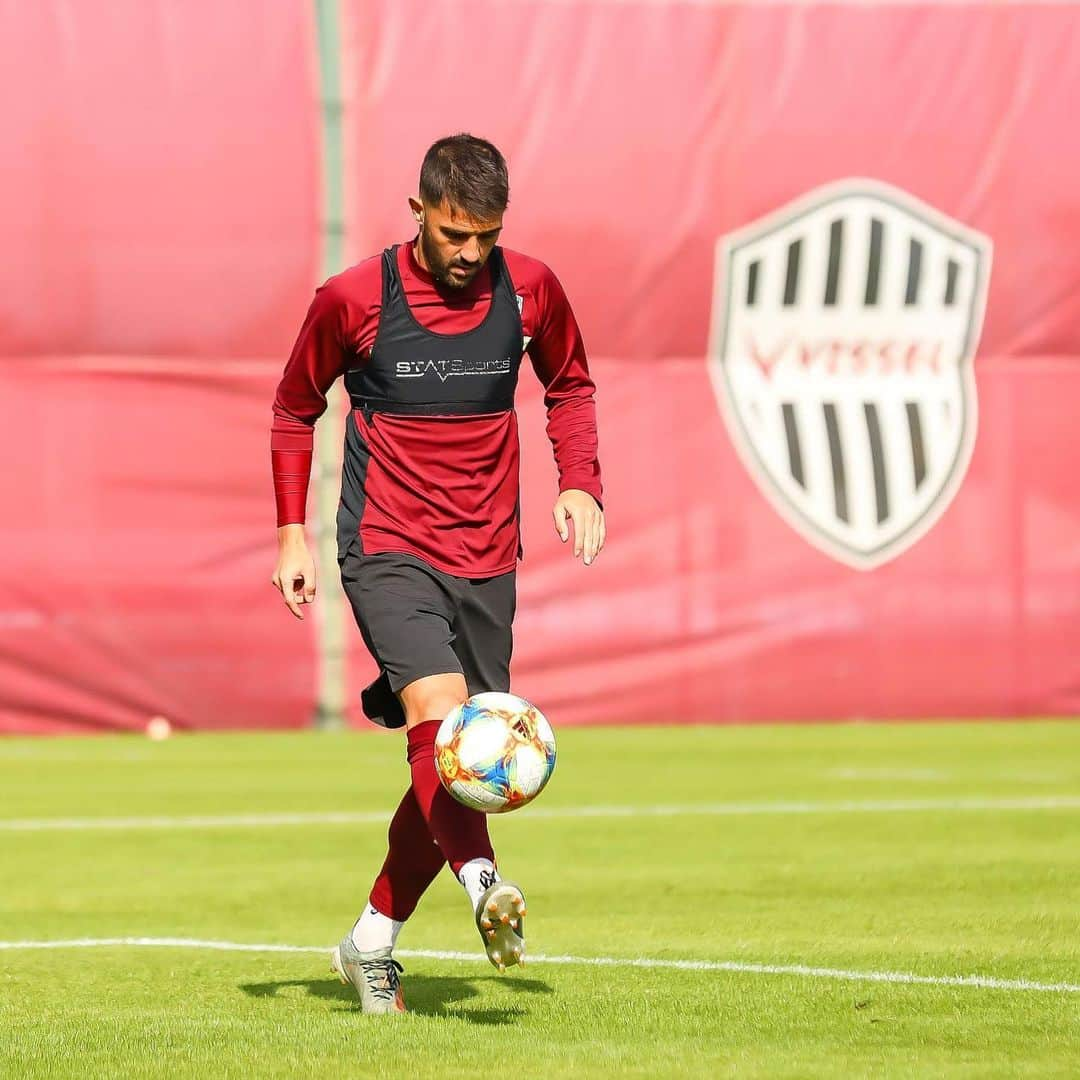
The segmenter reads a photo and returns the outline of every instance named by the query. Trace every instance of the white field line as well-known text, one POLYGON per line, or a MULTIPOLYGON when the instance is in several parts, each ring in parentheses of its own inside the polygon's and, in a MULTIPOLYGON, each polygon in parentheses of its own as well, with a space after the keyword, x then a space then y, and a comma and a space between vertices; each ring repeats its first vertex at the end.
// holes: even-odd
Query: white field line
MULTIPOLYGON (((524 809, 515 820, 708 816, 730 816, 952 812, 1044 811, 1080 810, 1080 795, 999 798, 981 796, 925 799, 750 802, 655 805, 615 805, 524 809)), ((264 813, 205 815, 0 819, 0 832, 27 832, 104 830, 255 828, 287 826, 386 825, 391 812, 372 812, 335 811, 302 813, 264 813)))
MULTIPOLYGON (((529 956, 529 963, 676 970, 788 976, 849 981, 976 988, 1024 992, 1080 993, 1080 983, 1046 983, 1023 979, 1003 979, 978 975, 930 976, 904 972, 858 971, 795 964, 785 965, 724 961, 673 960, 654 958, 585 957, 569 955, 542 956, 529 956)), ((185 938, 121 937, 39 941, 0 941, 0 950, 49 950, 83 948, 125 947, 176 948, 237 952, 321 954, 329 955, 330 946, 302 946, 282 944, 243 943, 185 938)), ((397 950, 397 955, 404 957, 461 961, 480 961, 484 959, 480 954, 452 951, 428 950, 397 950)))
POLYGON ((834 768, 826 771, 824 775, 830 779, 861 781, 899 781, 922 782, 943 782, 954 779, 949 773, 941 770, 931 769, 870 768, 834 768))

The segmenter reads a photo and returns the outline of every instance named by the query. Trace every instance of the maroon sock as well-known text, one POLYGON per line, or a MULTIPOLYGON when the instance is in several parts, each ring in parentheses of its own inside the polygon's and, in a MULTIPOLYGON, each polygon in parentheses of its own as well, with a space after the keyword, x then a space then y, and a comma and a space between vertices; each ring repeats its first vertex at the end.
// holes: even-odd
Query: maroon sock
POLYGON ((404 921, 413 913, 422 895, 438 874, 447 861, 434 841, 410 787, 405 793, 390 824, 388 836, 389 847, 386 859, 370 893, 370 903, 378 911, 392 919, 404 921))
POLYGON ((407 731, 408 757, 412 775, 412 787, 421 815, 455 875, 467 861, 478 858, 494 861, 494 855, 488 832, 486 816, 459 803, 442 787, 434 761, 434 741, 440 724, 439 720, 430 720, 407 731))

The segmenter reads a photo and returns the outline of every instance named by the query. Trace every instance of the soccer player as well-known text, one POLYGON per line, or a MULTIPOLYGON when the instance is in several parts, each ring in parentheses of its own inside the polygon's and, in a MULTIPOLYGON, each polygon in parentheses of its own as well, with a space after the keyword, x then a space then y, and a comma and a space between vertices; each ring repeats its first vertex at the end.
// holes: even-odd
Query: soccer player
POLYGON ((327 389, 343 374, 350 401, 337 529, 339 572, 362 636, 381 672, 360 698, 368 718, 387 727, 405 727, 411 782, 389 825, 389 849, 361 916, 333 953, 334 970, 357 989, 365 1013, 404 1012, 393 948, 401 927, 446 862, 465 889, 488 956, 500 970, 523 960, 525 900, 520 887, 500 879, 485 816, 457 802, 441 787, 432 749, 440 721, 472 693, 508 691, 519 540, 519 446, 513 395, 525 352, 543 386, 560 492, 553 509, 554 528, 588 566, 605 545, 594 397, 580 330, 557 278, 542 262, 497 245, 508 200, 507 163, 493 144, 463 133, 436 141, 422 161, 418 197, 408 199, 418 234, 330 278, 316 293, 276 392, 271 450, 278 518, 279 557, 272 581, 297 619, 316 596, 315 566, 305 542, 304 518, 315 422, 325 409, 327 389))

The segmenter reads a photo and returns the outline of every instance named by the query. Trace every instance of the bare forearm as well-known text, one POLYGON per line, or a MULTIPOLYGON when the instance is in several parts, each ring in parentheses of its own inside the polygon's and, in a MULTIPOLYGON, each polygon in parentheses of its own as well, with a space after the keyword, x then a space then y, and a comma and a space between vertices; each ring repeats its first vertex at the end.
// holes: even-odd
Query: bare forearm
POLYGON ((290 523, 278 527, 277 532, 279 549, 298 546, 306 547, 306 538, 305 525, 301 523, 290 523))

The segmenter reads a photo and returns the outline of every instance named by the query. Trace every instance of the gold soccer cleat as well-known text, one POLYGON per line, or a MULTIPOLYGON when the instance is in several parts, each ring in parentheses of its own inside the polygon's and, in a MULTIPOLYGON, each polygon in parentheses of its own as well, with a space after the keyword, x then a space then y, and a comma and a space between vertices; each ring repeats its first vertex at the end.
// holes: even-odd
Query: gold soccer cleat
POLYGON ((489 960, 502 974, 508 966, 524 965, 525 949, 524 918, 526 907, 523 895, 519 887, 509 881, 500 881, 487 888, 476 905, 476 922, 489 960))

